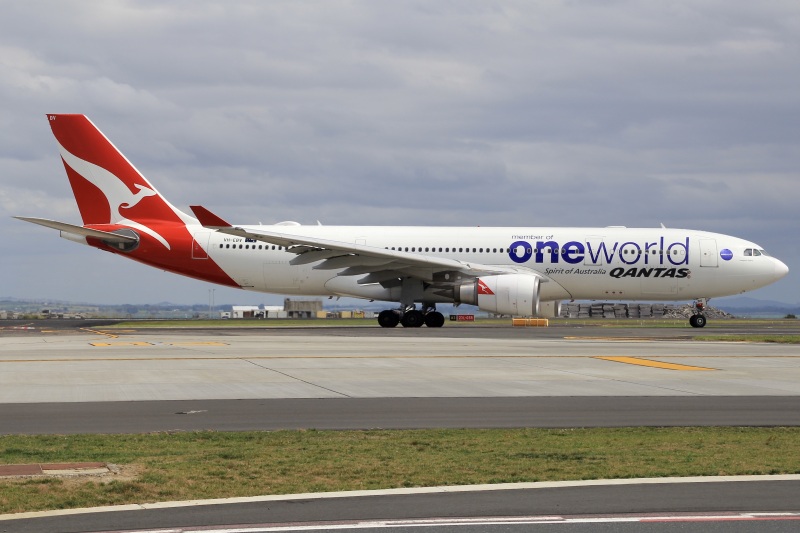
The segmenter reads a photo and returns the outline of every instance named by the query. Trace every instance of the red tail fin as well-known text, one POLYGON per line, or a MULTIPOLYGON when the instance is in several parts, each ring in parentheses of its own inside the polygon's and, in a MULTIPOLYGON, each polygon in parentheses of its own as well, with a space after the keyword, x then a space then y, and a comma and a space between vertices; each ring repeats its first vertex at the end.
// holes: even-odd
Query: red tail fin
POLYGON ((193 218, 177 209, 161 196, 157 191, 85 115, 53 114, 47 116, 52 130, 59 145, 59 150, 77 202, 84 224, 107 224, 114 223, 134 226, 147 225, 148 221, 173 222, 177 224, 196 223, 193 218))

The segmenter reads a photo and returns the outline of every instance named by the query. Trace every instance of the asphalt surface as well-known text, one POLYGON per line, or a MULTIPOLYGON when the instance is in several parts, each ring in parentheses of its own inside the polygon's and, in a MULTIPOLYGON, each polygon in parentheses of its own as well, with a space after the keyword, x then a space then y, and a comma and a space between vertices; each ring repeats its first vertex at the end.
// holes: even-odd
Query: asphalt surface
MULTIPOLYGON (((746 482, 695 483, 675 484, 665 483, 468 492, 442 492, 438 493, 267 501, 229 505, 196 505, 165 509, 148 509, 26 519, 0 523, 0 529, 20 533, 55 531, 64 533, 129 529, 144 529, 258 524, 329 525, 344 521, 393 520, 438 517, 457 517, 582 516, 674 513, 677 508, 683 513, 756 512, 775 512, 798 508, 797 496, 800 492, 800 481, 752 481, 746 482)), ((788 524, 796 527, 797 521, 788 524)))
POLYGON ((218 400, 131 402, 36 403, 5 404, 0 411, 0 434, 106 434, 206 430, 229 431, 296 429, 336 430, 442 428, 509 428, 538 427, 545 428, 671 426, 800 426, 800 396, 699 396, 679 397, 656 397, 546 397, 460 398, 369 398, 218 400))

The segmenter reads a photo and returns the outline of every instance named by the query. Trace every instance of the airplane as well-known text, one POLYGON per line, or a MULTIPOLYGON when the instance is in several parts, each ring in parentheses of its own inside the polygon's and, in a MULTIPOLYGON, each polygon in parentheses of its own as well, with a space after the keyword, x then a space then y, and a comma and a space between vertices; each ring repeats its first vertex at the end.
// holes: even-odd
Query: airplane
POLYGON ((267 225, 230 224, 203 206, 190 206, 193 217, 169 203, 86 116, 78 114, 50 114, 46 116, 53 133, 84 224, 79 225, 32 217, 14 217, 60 231, 61 237, 184 276, 240 289, 289 295, 347 297, 392 302, 397 306, 379 312, 377 321, 381 327, 442 327, 445 321, 436 304, 470 304, 492 314, 537 317, 544 302, 556 310, 563 300, 696 301, 689 325, 699 328, 706 325, 705 307, 709 298, 739 294, 768 285, 786 276, 789 267, 753 242, 722 234, 687 229, 606 227, 451 227, 302 225, 294 221, 267 225))

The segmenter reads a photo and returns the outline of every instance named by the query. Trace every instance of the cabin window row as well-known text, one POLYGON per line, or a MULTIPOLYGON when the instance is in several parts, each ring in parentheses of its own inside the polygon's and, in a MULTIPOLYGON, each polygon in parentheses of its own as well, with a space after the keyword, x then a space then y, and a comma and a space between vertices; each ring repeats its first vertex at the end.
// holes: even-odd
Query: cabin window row
MULTIPOLYGON (((236 244, 221 244, 219 244, 219 249, 233 249, 284 250, 285 247, 276 245, 236 244)), ((437 252, 437 247, 384 247, 394 251, 417 252, 437 252)), ((472 248, 471 253, 499 253, 506 254, 511 252, 510 248, 490 248, 472 248)), ((438 247, 438 253, 470 253, 470 248, 457 247, 438 247)), ((570 248, 552 250, 548 248, 543 248, 540 253, 547 254, 554 253, 558 254, 575 252, 575 250, 570 248)), ((746 249, 744 255, 747 256, 768 255, 762 250, 746 249)), ((646 254, 646 251, 629 249, 626 249, 621 252, 626 255, 639 255, 646 254)), ((662 250, 651 250, 649 253, 654 254, 664 255, 665 251, 662 250)), ((672 255, 677 255, 680 251, 674 248, 671 252, 672 255)), ((533 249, 527 249, 527 253, 531 253, 533 249)), ((670 251, 665 252, 669 255, 670 251)))
MULTIPOLYGON (((672 251, 656 250, 655 249, 648 252, 653 255, 656 255, 654 254, 663 255, 666 253, 666 255, 674 255, 683 254, 684 250, 674 249, 672 251)), ((647 254, 647 251, 628 249, 622 251, 624 255, 640 255, 647 254)))
MULTIPOLYGON (((437 248, 435 247, 385 247, 387 250, 411 252, 430 252, 437 253, 437 248)), ((509 253, 511 249, 505 248, 472 248, 472 253, 509 253)), ((470 248, 459 248, 453 247, 452 249, 448 247, 447 248, 439 247, 438 250, 439 253, 470 253, 470 248)))
MULTIPOLYGON (((385 247, 385 249, 390 249, 395 251, 416 252, 437 252, 437 247, 385 247)), ((510 253, 510 248, 472 248, 471 253, 510 253)), ((438 247, 438 253, 470 253, 470 248, 460 248, 438 247)), ((540 253, 547 254, 554 253, 558 254, 567 253, 573 253, 577 250, 568 248, 562 249, 557 249, 543 248, 540 253)), ((661 255, 668 254, 677 255, 684 252, 682 250, 674 249, 672 251, 652 250, 649 253, 653 255, 661 255)), ((640 250, 625 249, 621 252, 625 255, 642 255, 648 252, 640 250)), ((533 249, 527 248, 526 253, 532 253, 533 249)))
POLYGON ((222 244, 222 242, 219 246, 220 249, 244 249, 263 250, 282 250, 285 248, 281 246, 271 245, 260 245, 252 244, 254 245, 246 244, 222 244))

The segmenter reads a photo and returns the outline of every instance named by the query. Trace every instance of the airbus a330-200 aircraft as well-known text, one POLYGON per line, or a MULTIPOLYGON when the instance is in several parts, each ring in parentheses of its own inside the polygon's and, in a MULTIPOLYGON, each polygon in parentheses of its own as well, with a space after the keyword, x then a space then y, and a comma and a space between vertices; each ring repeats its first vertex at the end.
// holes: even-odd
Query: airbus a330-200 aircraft
POLYGON ((202 206, 191 206, 195 218, 170 204, 86 116, 74 114, 47 115, 83 221, 82 226, 39 218, 15 217, 58 230, 64 238, 139 261, 150 266, 213 283, 255 291, 290 295, 339 296, 393 302, 397 305, 378 314, 380 326, 442 327, 445 317, 435 309, 438 303, 470 304, 490 313, 518 316, 537 316, 541 303, 574 300, 678 301, 695 300, 695 312, 689 324, 701 328, 707 323, 703 311, 707 298, 738 294, 771 284, 789 273, 786 265, 752 242, 721 234, 685 229, 605 227, 576 228, 520 227, 429 227, 301 225, 292 221, 268 225, 232 225, 202 206))

